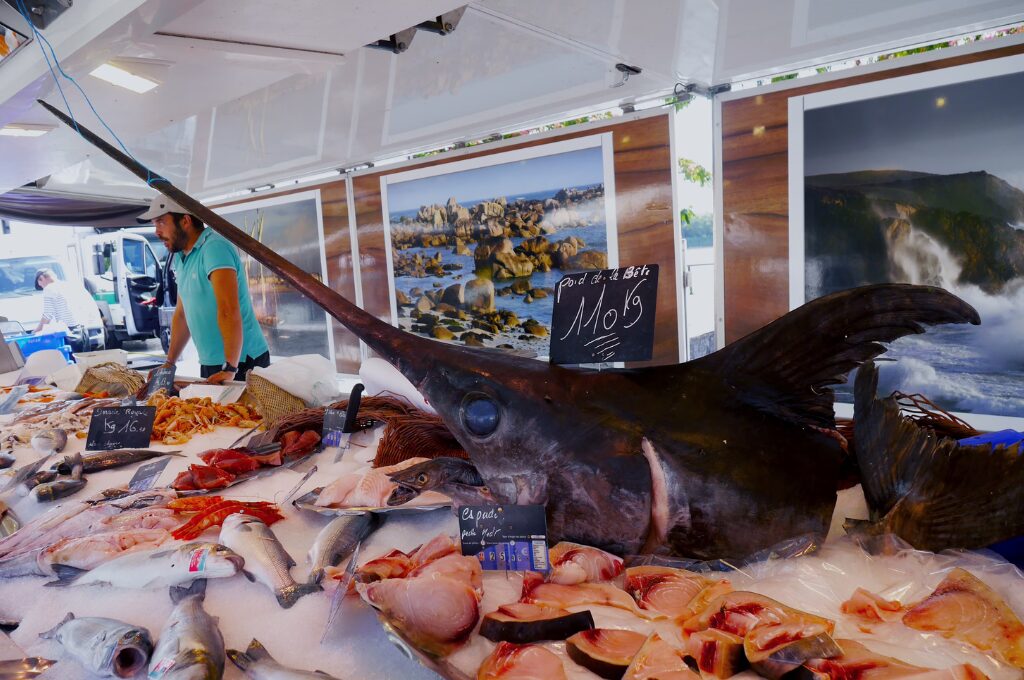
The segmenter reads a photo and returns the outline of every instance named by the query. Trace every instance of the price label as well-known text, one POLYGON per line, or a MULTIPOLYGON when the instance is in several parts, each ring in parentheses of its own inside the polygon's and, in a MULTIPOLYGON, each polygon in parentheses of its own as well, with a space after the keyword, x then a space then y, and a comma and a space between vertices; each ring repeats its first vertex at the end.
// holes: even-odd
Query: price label
POLYGON ((169 462, 167 457, 148 463, 139 467, 129 483, 129 489, 133 492, 139 492, 147 490, 153 487, 156 481, 169 462))
POLYGON ((346 411, 342 409, 326 409, 324 416, 322 435, 324 446, 337 447, 342 445, 342 437, 346 416, 346 411))
POLYGON ((546 515, 544 505, 503 505, 499 506, 463 506, 459 511, 460 540, 463 555, 476 555, 480 561, 483 570, 533 571, 549 571, 546 529, 546 515))
POLYGON ((128 406, 126 407, 98 408, 94 410, 91 418, 86 445, 86 450, 110 450, 124 448, 148 448, 156 414, 156 406, 128 406))
POLYGON ((145 398, 149 397, 162 388, 169 395, 171 395, 174 387, 174 379, 176 370, 176 366, 160 367, 154 371, 147 386, 145 393, 145 398))

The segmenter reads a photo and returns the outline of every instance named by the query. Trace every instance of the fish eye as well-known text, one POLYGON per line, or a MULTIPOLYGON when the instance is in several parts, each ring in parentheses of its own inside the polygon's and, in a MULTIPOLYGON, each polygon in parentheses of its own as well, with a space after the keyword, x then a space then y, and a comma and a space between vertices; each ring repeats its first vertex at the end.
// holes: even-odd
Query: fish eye
POLYGON ((463 404, 462 411, 462 420, 465 427, 474 435, 481 437, 485 437, 493 433, 497 428, 500 418, 498 406, 492 399, 484 395, 470 395, 463 404))
POLYGON ((420 473, 417 478, 417 482, 420 484, 426 484, 428 480, 428 476, 424 473, 420 473))

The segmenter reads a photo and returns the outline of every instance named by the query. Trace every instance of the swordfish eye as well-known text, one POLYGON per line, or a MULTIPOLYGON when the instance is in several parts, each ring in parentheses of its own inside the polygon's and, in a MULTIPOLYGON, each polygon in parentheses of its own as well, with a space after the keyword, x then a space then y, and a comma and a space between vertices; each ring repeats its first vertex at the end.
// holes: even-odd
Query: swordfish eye
POLYGON ((461 416, 464 425, 474 436, 485 437, 491 434, 496 430, 500 420, 500 414, 498 406, 491 398, 481 394, 474 394, 467 397, 463 404, 461 416))
POLYGON ((420 473, 417 477, 417 482, 421 485, 425 485, 428 481, 428 475, 425 473, 420 473))

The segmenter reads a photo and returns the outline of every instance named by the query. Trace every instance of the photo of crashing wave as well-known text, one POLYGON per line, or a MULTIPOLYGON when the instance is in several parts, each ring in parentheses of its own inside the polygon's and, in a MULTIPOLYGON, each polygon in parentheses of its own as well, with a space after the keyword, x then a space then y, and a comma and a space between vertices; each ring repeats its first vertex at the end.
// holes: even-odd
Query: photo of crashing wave
MULTIPOLYGON (((900 282, 940 286, 975 306, 982 320, 981 326, 939 326, 892 343, 881 365, 879 392, 920 393, 949 411, 1024 417, 1024 117, 1024 74, 1013 74, 806 111, 805 116, 805 292, 807 301, 849 287, 882 282, 900 282)), ((851 402, 852 381, 836 390, 838 401, 851 402)))

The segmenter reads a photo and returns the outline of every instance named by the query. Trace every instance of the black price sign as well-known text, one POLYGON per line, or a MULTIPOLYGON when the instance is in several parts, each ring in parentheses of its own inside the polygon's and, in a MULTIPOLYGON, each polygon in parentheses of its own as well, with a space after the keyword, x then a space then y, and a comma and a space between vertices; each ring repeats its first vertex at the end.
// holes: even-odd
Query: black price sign
POLYGON ((129 483, 129 490, 133 492, 138 492, 147 490, 153 487, 157 479, 169 463, 169 459, 165 457, 161 459, 153 461, 139 467, 129 483))
POLYGON ((156 413, 156 406, 126 406, 128 407, 96 408, 92 415, 86 445, 86 450, 110 450, 124 448, 145 448, 149 446, 156 413))
POLYGON ((616 269, 575 273, 563 277, 556 286, 550 346, 550 362, 557 364, 575 364, 649 360, 653 354, 654 330, 659 268, 657 263, 616 269))
POLYGON ((326 409, 324 416, 322 435, 324 446, 334 447, 341 446, 341 440, 346 418, 346 410, 340 409, 326 409))
POLYGON ((462 554, 479 556, 483 570, 547 571, 549 567, 547 548, 546 515, 544 505, 500 505, 496 506, 462 506, 458 516, 462 554))
POLYGON ((175 365, 156 369, 151 376, 145 394, 146 399, 159 390, 164 389, 169 396, 172 394, 174 386, 174 380, 176 369, 175 365))

